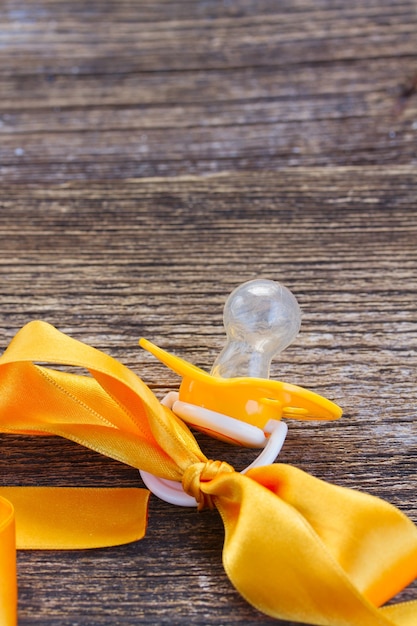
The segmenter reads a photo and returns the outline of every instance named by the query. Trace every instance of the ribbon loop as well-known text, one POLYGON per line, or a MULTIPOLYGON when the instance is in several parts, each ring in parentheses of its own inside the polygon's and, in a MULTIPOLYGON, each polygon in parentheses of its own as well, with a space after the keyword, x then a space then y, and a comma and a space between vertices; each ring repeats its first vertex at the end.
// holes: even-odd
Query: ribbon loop
POLYGON ((195 463, 188 467, 183 474, 182 483, 184 491, 189 495, 195 498, 198 504, 198 510, 200 511, 204 508, 214 509, 213 497, 201 489, 201 484, 210 482, 220 474, 233 473, 235 472, 234 468, 226 462, 209 460, 204 463, 195 463))

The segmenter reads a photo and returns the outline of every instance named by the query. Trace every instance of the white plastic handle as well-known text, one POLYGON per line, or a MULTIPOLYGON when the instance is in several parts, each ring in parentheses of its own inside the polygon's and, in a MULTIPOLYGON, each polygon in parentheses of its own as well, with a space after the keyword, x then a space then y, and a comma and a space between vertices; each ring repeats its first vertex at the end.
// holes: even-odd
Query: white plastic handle
POLYGON ((214 435, 219 434, 229 439, 238 444, 249 447, 258 448, 262 448, 266 445, 267 439, 262 429, 247 423, 220 413, 181 401, 175 401, 172 407, 172 411, 185 422, 191 425, 205 430, 212 431, 214 435))
POLYGON ((220 413, 210 410, 188 403, 179 400, 179 392, 169 392, 160 403, 171 409, 177 416, 190 425, 219 434, 241 445, 256 448, 264 448, 268 439, 262 429, 247 423, 220 413))

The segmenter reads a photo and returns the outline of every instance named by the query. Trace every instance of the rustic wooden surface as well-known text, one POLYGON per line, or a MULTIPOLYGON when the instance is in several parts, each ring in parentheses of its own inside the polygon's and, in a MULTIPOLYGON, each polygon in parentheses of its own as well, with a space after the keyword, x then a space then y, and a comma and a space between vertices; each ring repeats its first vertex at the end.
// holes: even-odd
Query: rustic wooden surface
MULTIPOLYGON (((417 5, 416 1, 368 0, 347 3, 335 0, 154 1, 11 0, 0 3, 0 342, 3 349, 21 325, 37 317, 111 354, 139 373, 159 397, 179 384, 177 377, 136 346, 141 335, 209 370, 223 343, 222 306, 230 290, 242 281, 260 276, 280 280, 294 291, 303 309, 302 333, 273 366, 273 376, 306 386, 338 402, 346 412, 339 423, 293 423, 280 459, 338 484, 362 489, 390 500, 417 521, 416 479, 417 331, 417 5)), ((221 566, 223 528, 217 513, 178 509, 151 498, 148 534, 143 541, 118 548, 79 552, 20 552, 19 557, 19 624, 52 626, 164 624, 263 625, 279 623, 253 610, 232 588, 221 566)), ((140 486, 138 472, 60 439, 1 436, 1 484, 140 486)), ((255 455, 201 438, 206 453, 244 467, 255 455)), ((405 599, 416 597, 416 584, 401 595, 405 599)))

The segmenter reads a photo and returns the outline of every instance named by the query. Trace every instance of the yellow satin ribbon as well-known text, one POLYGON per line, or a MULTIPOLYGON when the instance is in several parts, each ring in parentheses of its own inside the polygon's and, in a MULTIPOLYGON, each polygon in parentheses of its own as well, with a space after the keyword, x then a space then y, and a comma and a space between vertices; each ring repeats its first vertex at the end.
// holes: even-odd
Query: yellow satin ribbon
MULTIPOLYGON (((229 578, 246 600, 260 610, 276 618, 325 626, 415 626, 417 622, 417 601, 378 608, 417 577, 417 528, 396 508, 372 496, 325 483, 291 466, 279 464, 253 469, 243 476, 226 463, 207 460, 190 431, 171 411, 161 405, 150 390, 134 373, 112 358, 61 333, 47 323, 31 322, 18 333, 0 360, 0 431, 8 433, 53 434, 65 437, 103 454, 161 477, 182 482, 185 490, 199 501, 199 508, 215 505, 221 514, 225 528, 223 563, 229 578), (80 366, 88 370, 91 376, 61 372, 35 363, 80 366)), ((141 538, 145 532, 148 491, 140 489, 30 488, 0 487, 0 623, 5 626, 16 625, 15 548, 81 548, 115 545, 141 538)))

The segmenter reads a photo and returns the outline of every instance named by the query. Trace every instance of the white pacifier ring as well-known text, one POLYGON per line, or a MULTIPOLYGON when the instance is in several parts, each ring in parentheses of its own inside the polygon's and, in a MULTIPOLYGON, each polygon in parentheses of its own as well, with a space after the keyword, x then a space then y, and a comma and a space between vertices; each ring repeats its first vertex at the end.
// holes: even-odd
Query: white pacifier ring
MULTIPOLYGON (((242 434, 246 437, 245 444, 263 448, 257 458, 246 468, 240 472, 244 474, 251 469, 273 463, 277 457, 284 443, 288 429, 286 424, 280 421, 270 420, 265 427, 265 432, 261 429, 225 415, 211 411, 179 401, 177 392, 170 392, 161 402, 189 424, 212 431, 218 434, 242 443, 242 434), (265 433, 269 434, 268 438, 265 433)), ((197 506, 196 499, 185 493, 180 482, 160 478, 140 469, 141 478, 150 491, 159 498, 171 504, 187 507, 197 506)))

